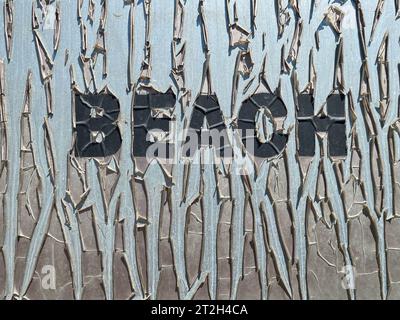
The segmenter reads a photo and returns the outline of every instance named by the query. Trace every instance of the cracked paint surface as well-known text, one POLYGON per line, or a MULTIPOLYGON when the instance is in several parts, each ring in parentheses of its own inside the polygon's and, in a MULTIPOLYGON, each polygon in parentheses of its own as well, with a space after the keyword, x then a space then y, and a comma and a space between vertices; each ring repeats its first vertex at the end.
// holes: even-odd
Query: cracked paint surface
MULTIPOLYGON (((400 299, 399 183, 400 143, 399 101, 400 89, 400 4, 398 0, 322 0, 308 1, 286 0, 1 0, 0 89, 0 294, 6 299, 400 299), (314 117, 330 116, 326 100, 335 93, 345 97, 345 124, 346 156, 336 157, 329 152, 329 136, 322 131, 314 135, 314 156, 299 156, 298 119, 302 94, 313 96, 314 117), (189 158, 182 149, 193 114, 200 112, 198 98, 213 96, 233 154, 233 161, 217 161, 217 150, 211 146, 203 146, 189 158), (270 106, 261 106, 254 123, 257 128, 256 137, 262 144, 271 139, 271 129, 277 130, 287 141, 282 150, 274 141, 275 155, 268 159, 253 156, 244 148, 239 130, 242 107, 264 94, 275 97, 284 105, 283 117, 271 118, 270 106), (81 157, 76 148, 78 129, 82 124, 76 112, 77 98, 90 109, 83 124, 107 115, 117 133, 119 147, 105 157, 81 157), (169 133, 151 137, 172 146, 172 162, 147 161, 136 154, 138 125, 147 130, 154 118, 169 122, 169 133), (108 94, 119 102, 105 106, 94 97, 90 103, 84 99, 108 94), (168 93, 175 103, 152 104, 152 96, 168 93), (49 265, 54 272, 55 287, 47 288, 49 265), (135 111, 146 108, 146 121, 140 124, 135 111)), ((90 142, 99 143, 113 133, 97 130, 90 142)))

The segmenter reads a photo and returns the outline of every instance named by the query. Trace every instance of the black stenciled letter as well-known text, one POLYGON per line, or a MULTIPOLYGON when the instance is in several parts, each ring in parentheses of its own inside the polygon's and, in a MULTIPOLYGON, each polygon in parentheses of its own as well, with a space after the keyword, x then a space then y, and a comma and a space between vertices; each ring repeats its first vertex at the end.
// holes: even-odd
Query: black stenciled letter
POLYGON ((75 93, 75 110, 76 126, 75 130, 76 134, 75 153, 78 157, 103 157, 115 154, 120 148, 122 140, 120 130, 118 127, 117 122, 120 110, 120 105, 118 99, 106 89, 98 94, 90 93, 83 94, 78 92, 75 93))
POLYGON ((287 114, 287 110, 282 100, 274 94, 266 93, 258 93, 243 102, 239 114, 238 125, 241 135, 243 143, 248 151, 254 154, 254 156, 262 158, 270 158, 278 155, 283 151, 287 143, 287 135, 277 131, 272 133, 269 141, 263 143, 257 138, 256 121, 257 114, 260 110, 262 108, 266 107, 273 118, 284 118, 287 114))
MULTIPOLYGON (((214 146, 218 152, 219 156, 224 157, 229 157, 232 153, 229 143, 225 125, 219 103, 216 95, 212 95, 200 94, 195 101, 189 125, 189 130, 193 130, 196 132, 197 140, 198 141, 192 142, 188 135, 185 142, 186 146, 191 146, 196 142, 196 147, 200 147, 201 145, 214 146), (206 127, 204 127, 204 120, 206 120, 206 127)), ((186 156, 190 157, 194 156, 192 147, 186 150, 186 156)))
MULTIPOLYGON (((169 133, 171 119, 167 117, 157 117, 152 114, 152 111, 157 113, 157 110, 164 109, 168 110, 174 108, 176 101, 175 95, 171 89, 164 93, 135 94, 135 99, 133 115, 133 126, 134 130, 133 149, 133 155, 137 157, 145 157, 148 149, 154 142, 151 142, 148 138, 148 133, 152 130, 159 130, 167 134, 169 133)), ((151 156, 170 158, 172 155, 170 151, 172 148, 172 144, 158 140, 155 154, 151 156), (161 149, 163 154, 160 153, 161 149)))
POLYGON ((315 148, 315 132, 328 132, 328 150, 329 156, 346 156, 347 152, 346 142, 345 109, 345 96, 340 94, 333 94, 328 97, 327 102, 327 116, 319 117, 314 115, 314 100, 312 95, 308 94, 302 94, 298 96, 298 107, 297 118, 298 124, 297 128, 298 140, 298 151, 300 156, 314 156, 315 148))

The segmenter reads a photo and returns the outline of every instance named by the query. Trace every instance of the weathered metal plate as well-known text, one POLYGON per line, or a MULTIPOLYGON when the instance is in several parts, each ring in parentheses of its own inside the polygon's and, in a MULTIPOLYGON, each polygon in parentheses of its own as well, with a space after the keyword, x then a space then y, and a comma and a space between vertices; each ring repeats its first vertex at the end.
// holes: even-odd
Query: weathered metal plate
POLYGON ((0 294, 5 299, 400 299, 399 175, 400 147, 399 126, 400 5, 398 0, 308 1, 286 0, 1 0, 0 94, 0 294))

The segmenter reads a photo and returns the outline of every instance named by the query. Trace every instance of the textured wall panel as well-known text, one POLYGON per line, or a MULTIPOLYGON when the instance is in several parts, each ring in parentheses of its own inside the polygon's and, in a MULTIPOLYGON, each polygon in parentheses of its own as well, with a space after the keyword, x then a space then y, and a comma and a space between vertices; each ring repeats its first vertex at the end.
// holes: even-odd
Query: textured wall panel
POLYGON ((399 181, 400 141, 399 132, 400 0, 309 0, 1 0, 0 90, 0 294, 5 299, 400 299, 399 181), (197 136, 210 131, 223 132, 226 144, 221 150, 207 141, 187 154, 184 147, 191 127, 197 136), (153 146, 170 148, 166 157, 145 158, 146 151, 153 146), (255 129, 251 137, 238 130, 248 127, 255 129), (252 153, 245 141, 254 141, 256 148, 252 153), (232 158, 220 158, 221 152, 232 152, 232 158))

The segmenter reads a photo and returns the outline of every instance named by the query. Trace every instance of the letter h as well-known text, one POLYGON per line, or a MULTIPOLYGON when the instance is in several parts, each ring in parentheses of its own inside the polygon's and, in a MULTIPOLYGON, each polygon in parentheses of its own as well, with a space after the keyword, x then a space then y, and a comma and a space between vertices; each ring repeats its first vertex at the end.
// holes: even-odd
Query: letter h
POLYGON ((312 95, 308 94, 302 94, 298 96, 297 125, 298 147, 298 152, 300 156, 314 156, 315 148, 315 132, 326 132, 328 135, 328 150, 329 156, 343 157, 347 155, 346 137, 345 96, 340 94, 333 94, 328 97, 327 102, 327 116, 318 116, 314 115, 314 99, 312 95))

